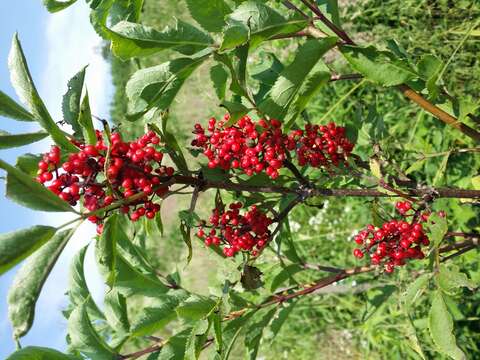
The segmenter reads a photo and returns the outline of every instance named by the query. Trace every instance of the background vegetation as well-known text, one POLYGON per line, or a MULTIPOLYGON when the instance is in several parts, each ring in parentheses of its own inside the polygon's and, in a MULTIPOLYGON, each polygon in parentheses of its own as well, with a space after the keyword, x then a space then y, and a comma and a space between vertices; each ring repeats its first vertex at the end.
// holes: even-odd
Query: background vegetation
MULTIPOLYGON (((259 359, 401 359, 418 357, 410 346, 413 341, 411 319, 423 344, 427 343, 426 353, 432 357, 440 358, 428 345, 429 339, 427 325, 428 301, 419 297, 412 312, 408 313, 401 304, 404 291, 415 271, 409 266, 388 277, 383 276, 374 282, 342 281, 293 304, 289 318, 273 342, 267 334, 260 349, 259 359)), ((354 120, 364 124, 359 134, 357 154, 371 157, 371 145, 376 144, 392 157, 386 160, 419 182, 440 185, 446 184, 467 187, 478 172, 480 161, 476 154, 454 152, 463 143, 455 133, 408 101, 396 90, 367 86, 359 80, 335 81, 323 88, 310 104, 308 114, 313 123, 324 123, 333 120, 341 124, 349 124, 354 120)), ((363 45, 372 42, 388 47, 392 38, 416 61, 426 54, 433 54, 442 60, 444 68, 440 81, 446 92, 465 102, 455 110, 462 120, 473 123, 476 117, 466 118, 467 111, 480 117, 478 98, 480 87, 480 35, 477 21, 480 16, 480 8, 476 1, 418 0, 395 1, 369 0, 340 1, 340 8, 345 30, 363 45)), ((300 257, 308 263, 342 267, 358 265, 351 255, 353 248, 352 235, 366 223, 374 222, 380 213, 392 214, 393 207, 383 200, 381 204, 364 200, 336 199, 296 209, 290 217, 291 235, 298 247, 300 257)), ((162 209, 165 228, 165 234, 147 238, 150 258, 161 271, 171 272, 177 269, 189 281, 187 285, 201 293, 208 294, 218 272, 229 271, 200 245, 196 244, 194 260, 187 268, 183 268, 184 246, 174 220, 178 211, 188 207, 187 199, 183 202, 166 202, 162 209)), ((190 144, 192 124, 223 113, 211 86, 207 63, 187 81, 171 110, 170 128, 184 146, 190 144)), ((480 358, 480 296, 465 289, 469 302, 462 302, 463 294, 458 292, 448 305, 456 323, 457 344, 473 358, 480 358)), ((167 61, 169 53, 164 52, 140 60, 123 62, 111 56, 112 73, 116 90, 111 112, 112 118, 133 135, 143 132, 143 126, 122 121, 126 110, 125 83, 135 70, 167 61)), ((174 16, 188 21, 189 15, 183 1, 146 0, 141 17, 142 23, 160 29, 171 23, 174 16)), ((479 230, 478 205, 444 200, 436 203, 448 213, 451 227, 460 230, 479 230)), ((287 61, 295 42, 288 40, 279 40, 262 47, 257 61, 249 64, 252 71, 273 49, 281 61, 287 61)), ((478 285, 480 281, 480 271, 476 251, 455 260, 478 285)), ((332 50, 327 57, 327 65, 343 74, 351 72, 339 55, 332 50)), ((272 255, 264 257, 259 265, 266 279, 281 268, 274 264, 272 255)), ((293 276, 296 282, 303 283, 318 278, 318 271, 313 269, 293 276)), ((212 192, 201 196, 199 214, 206 215, 212 205, 212 192)), ((243 353, 238 350, 233 353, 240 359, 243 353)), ((173 331, 169 326, 164 332, 173 331)))

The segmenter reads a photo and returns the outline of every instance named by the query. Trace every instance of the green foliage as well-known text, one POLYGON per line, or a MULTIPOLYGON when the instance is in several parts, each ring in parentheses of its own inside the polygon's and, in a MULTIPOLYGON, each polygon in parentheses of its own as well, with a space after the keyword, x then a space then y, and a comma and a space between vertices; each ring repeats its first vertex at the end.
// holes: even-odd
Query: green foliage
POLYGON ((223 31, 223 37, 221 46, 221 50, 226 50, 234 48, 244 44, 248 41, 251 48, 257 47, 261 42, 274 36, 291 33, 300 30, 306 26, 306 20, 297 14, 289 18, 285 17, 261 1, 245 1, 238 6, 227 18, 227 24, 223 31))
MULTIPOLYGON (((284 118, 295 96, 298 92, 306 77, 324 54, 336 44, 337 38, 331 37, 320 40, 309 40, 299 49, 294 61, 281 72, 270 91, 268 97, 258 106, 261 110, 273 118, 282 119, 284 118)), ((306 105, 305 100, 305 94, 302 94, 303 98, 299 101, 303 102, 303 109, 306 105)), ((307 90, 307 92, 312 92, 312 90, 307 90)))
POLYGON ((184 82, 201 63, 205 60, 205 55, 196 59, 190 58, 179 58, 169 62, 153 67, 137 71, 128 82, 126 88, 126 94, 129 100, 129 114, 133 119, 144 114, 151 109, 158 110, 166 110, 171 104, 184 82))
MULTIPOLYGON (((175 201, 162 197, 163 212, 153 221, 130 222, 114 209, 97 216, 106 216, 103 233, 94 240, 97 261, 108 287, 102 312, 92 299, 85 279, 85 246, 72 261, 67 309, 69 353, 95 359, 116 359, 146 348, 148 359, 235 359, 245 352, 248 358, 431 358, 445 356, 460 360, 479 351, 474 319, 478 317, 479 295, 475 292, 480 278, 474 252, 449 259, 439 248, 453 241, 446 231, 479 232, 477 209, 470 203, 437 198, 434 189, 425 206, 433 212, 426 226, 431 244, 430 261, 412 261, 389 277, 377 268, 377 273, 355 274, 355 280, 332 274, 364 264, 352 258, 353 243, 347 241, 368 223, 379 225, 393 216, 392 199, 387 199, 306 197, 309 185, 325 188, 376 188, 380 178, 403 190, 407 181, 420 185, 476 188, 480 159, 474 156, 473 142, 409 104, 391 87, 405 83, 460 120, 474 126, 478 105, 471 95, 478 92, 478 66, 473 65, 479 44, 467 41, 476 23, 469 24, 479 13, 467 0, 450 9, 448 1, 387 3, 373 0, 342 4, 320 0, 314 6, 340 28, 340 19, 359 46, 342 45, 338 34, 318 19, 307 20, 297 11, 285 9, 283 2, 212 0, 172 2, 133 0, 90 0, 91 21, 96 31, 111 43, 113 54, 127 62, 111 58, 117 90, 113 121, 127 139, 152 128, 162 139, 161 145, 178 171, 168 182, 187 177, 198 180, 189 210, 181 211, 174 225, 170 215, 188 207, 187 192, 174 183, 175 201), (285 168, 275 182, 263 175, 248 177, 197 164, 187 151, 192 124, 223 113, 222 106, 230 113, 230 126, 247 113, 255 119, 273 117, 283 120, 282 130, 303 128, 306 123, 324 125, 331 120, 347 126, 347 136, 356 143, 355 154, 347 166, 323 170, 306 167, 297 169, 311 184, 298 185, 298 179, 285 168), (269 229, 276 235, 257 259, 246 254, 232 259, 216 256, 190 239, 190 231, 209 215, 213 200, 218 207, 233 200, 256 206, 276 217, 298 199, 302 200, 289 215, 269 229), (298 188, 292 195, 247 191, 207 190, 209 180, 228 185, 298 188), (159 31, 173 15, 181 17, 174 26, 159 31), (324 281, 327 285, 310 294, 310 287, 324 281), (447 218, 436 215, 437 210, 446 210, 447 218), (180 260, 187 256, 188 267, 180 260), (342 52, 328 51, 337 46, 342 52)), ((24 335, 32 325, 35 303, 45 280, 73 231, 39 227, 0 236, 2 273, 33 253, 18 273, 9 297, 10 314, 17 337, 24 335)), ((15 36, 10 59, 13 83, 28 111, 0 92, 0 114, 24 121, 36 120, 67 153, 79 151, 51 118, 33 85, 20 44, 15 36)), ((0 167, 7 171, 7 196, 29 208, 51 211, 75 211, 34 180, 39 156, 28 153, 17 160, 17 169, 0 160, 0 167)), ((62 106, 65 122, 73 127, 76 136, 93 145, 96 141, 87 91, 82 99, 85 68, 69 82, 62 106)), ((27 144, 48 135, 42 132, 30 134, 0 134, 1 148, 27 144)), ((10 358, 74 358, 49 349, 27 347, 10 358)), ((74 2, 45 1, 49 11, 59 11, 74 2)), ((309 16, 314 16, 305 5, 300 8, 309 16)), ((82 210, 81 222, 89 215, 82 210)))
POLYGON ((72 347, 86 356, 91 358, 108 359, 114 360, 116 357, 114 350, 110 348, 94 329, 87 311, 88 307, 87 303, 81 303, 72 311, 68 319, 68 332, 72 347))
POLYGON ((225 22, 225 18, 231 11, 231 10, 224 0, 186 0, 189 12, 193 19, 206 30, 210 32, 221 32, 226 23, 225 22))
POLYGON ((37 225, 30 228, 2 234, 0 236, 0 245, 1 249, 0 254, 0 274, 2 274, 10 269, 24 259, 33 253, 50 239, 56 232, 57 229, 49 226, 37 225))
POLYGON ((6 360, 78 360, 78 358, 74 356, 64 354, 56 350, 42 347, 34 346, 28 346, 17 351, 9 356, 6 360))
POLYGON ((58 1, 56 0, 43 0, 43 3, 49 12, 53 13, 64 10, 65 9, 75 3, 77 0, 58 1))
POLYGON ((212 38, 207 34, 187 23, 177 20, 175 27, 167 27, 161 32, 143 25, 122 21, 115 25, 110 32, 110 37, 112 41, 112 50, 115 55, 123 59, 128 59, 135 56, 147 56, 166 49, 173 49, 184 55, 192 55, 206 48, 212 44, 212 38))
POLYGON ((374 46, 364 47, 359 47, 346 45, 341 48, 342 53, 354 69, 365 76, 368 79, 378 84, 385 86, 392 86, 402 84, 414 79, 418 76, 415 71, 409 67, 405 60, 396 57, 393 53, 386 51, 378 51, 374 46))
POLYGON ((31 114, 25 109, 4 93, 0 90, 0 115, 17 120, 24 121, 33 121, 35 120, 32 114, 31 114))
MULTIPOLYGON (((38 250, 25 262, 16 274, 12 285, 8 294, 8 309, 9 317, 14 328, 14 337, 18 338, 25 335, 29 330, 33 322, 36 302, 39 296, 43 286, 58 258, 66 245, 75 232, 75 229, 69 229, 57 233, 57 234, 38 250)), ((16 240, 23 243, 28 241, 28 238, 23 237, 16 240)), ((37 234, 33 234, 29 231, 28 236, 37 237, 37 234)))
POLYGON ((82 130, 80 125, 79 120, 81 102, 81 98, 85 77, 86 65, 73 77, 69 80, 67 86, 68 88, 66 92, 63 97, 62 106, 64 121, 72 126, 73 129, 76 134, 81 134, 82 130))
POLYGON ((72 152, 76 151, 76 147, 71 143, 68 140, 52 118, 47 110, 36 89, 30 74, 24 54, 17 35, 15 34, 12 41, 12 45, 9 56, 8 62, 12 84, 16 91, 18 96, 27 107, 35 119, 51 136, 54 141, 61 147, 66 150, 72 152))
POLYGON ((453 329, 453 323, 452 318, 445 303, 442 293, 438 290, 432 294, 432 303, 429 315, 429 330, 438 351, 447 355, 453 359, 466 359, 465 354, 458 347, 456 343, 455 337, 452 333, 453 329))
POLYGON ((18 147, 30 144, 41 140, 48 136, 48 133, 41 131, 32 133, 18 134, 11 134, 7 132, 0 130, 0 149, 5 149, 9 148, 18 147))

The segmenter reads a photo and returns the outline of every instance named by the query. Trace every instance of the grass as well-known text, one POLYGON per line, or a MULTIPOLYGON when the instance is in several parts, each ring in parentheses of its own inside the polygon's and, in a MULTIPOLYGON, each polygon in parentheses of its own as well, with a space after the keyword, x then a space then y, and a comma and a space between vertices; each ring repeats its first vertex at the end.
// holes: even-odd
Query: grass
MULTIPOLYGON (((418 358, 408 344, 411 331, 405 312, 400 306, 402 293, 409 281, 412 268, 400 270, 395 276, 378 279, 375 288, 368 287, 368 275, 327 288, 328 294, 321 293, 307 297, 297 303, 280 332, 274 337, 267 333, 261 347, 259 359, 389 359, 418 358), (396 290, 389 295, 388 289, 396 290)), ((445 64, 441 81, 447 91, 462 101, 462 121, 475 125, 466 115, 465 109, 478 116, 478 96, 480 85, 480 43, 478 35, 465 36, 480 16, 480 8, 475 1, 420 0, 359 0, 340 2, 341 15, 346 30, 361 44, 373 43, 386 45, 389 39, 395 39, 415 63, 425 54, 434 54, 445 64)), ((362 127, 355 152, 365 158, 371 156, 372 142, 380 143, 385 153, 392 154, 387 161, 407 172, 421 153, 434 153, 465 145, 465 140, 457 133, 422 111, 393 89, 383 89, 356 81, 343 81, 331 84, 323 89, 308 109, 310 119, 314 122, 334 120, 346 124, 371 122, 370 135, 368 126, 362 127), (345 101, 337 101, 345 96, 345 101)), ((301 256, 309 262, 341 267, 357 265, 351 254, 353 247, 351 233, 373 220, 379 207, 391 213, 388 202, 377 203, 353 199, 337 199, 326 202, 322 200, 323 209, 305 206, 297 209, 291 215, 293 234, 301 256)), ((193 262, 185 269, 183 261, 185 250, 177 230, 176 211, 188 208, 188 196, 176 201, 167 201, 162 210, 166 227, 166 235, 148 240, 149 255, 161 271, 179 270, 187 281, 186 286, 206 295, 223 264, 196 242, 193 262)), ((206 63, 188 80, 171 110, 170 127, 183 145, 189 144, 191 126, 221 112, 208 77, 208 67, 206 63)), ((410 175, 416 180, 424 184, 470 186, 470 179, 478 169, 479 161, 471 154, 451 154, 443 169, 444 156, 439 156, 419 165, 410 175)), ((471 302, 461 301, 455 306, 458 343, 472 354, 479 354, 478 323, 466 319, 478 317, 480 297, 469 294, 471 302)), ((146 0, 141 22, 159 29, 172 22, 173 16, 189 20, 184 2, 146 0)), ((122 119, 127 110, 124 86, 130 75, 138 68, 138 64, 112 59, 112 74, 116 90, 111 112, 112 120, 122 119)), ((443 200, 438 202, 452 217, 452 226, 459 229, 473 229, 479 226, 478 215, 473 206, 443 200)), ((422 297, 411 314, 420 339, 426 342, 425 352, 434 358, 443 358, 432 351, 426 324, 428 301, 422 297)), ((288 61, 296 45, 288 39, 265 45, 259 52, 258 60, 267 51, 274 51, 282 61, 288 61)), ((352 72, 334 51, 327 55, 328 65, 340 73, 352 72)), ((172 54, 167 52, 139 60, 141 68, 167 62, 172 54)), ((274 255, 266 255, 259 266, 267 278, 276 268, 274 255)), ((201 195, 199 213, 204 216, 211 206, 212 192, 201 195)), ((320 277, 316 271, 306 271, 294 276, 297 282, 308 282, 320 277)), ((478 265, 472 265, 475 253, 460 261, 474 277, 478 275, 478 265)), ((127 129, 133 137, 143 131, 143 123, 132 123, 127 129)), ((233 358, 243 357, 238 345, 233 358)))

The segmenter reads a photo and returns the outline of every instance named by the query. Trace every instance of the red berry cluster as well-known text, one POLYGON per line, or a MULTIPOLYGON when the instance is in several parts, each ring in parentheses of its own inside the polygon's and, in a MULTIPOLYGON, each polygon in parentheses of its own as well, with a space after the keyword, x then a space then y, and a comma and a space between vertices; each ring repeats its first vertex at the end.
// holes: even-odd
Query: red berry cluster
MULTIPOLYGON (((362 245, 362 248, 356 248, 353 253, 355 257, 362 258, 368 253, 372 265, 382 265, 387 273, 393 272, 395 266, 400 266, 404 265, 408 259, 423 259, 425 255, 422 250, 422 246, 428 246, 430 242, 424 231, 423 227, 421 223, 428 220, 428 212, 420 215, 418 221, 414 215, 413 221, 409 223, 404 220, 391 220, 383 224, 381 228, 377 228, 372 225, 369 225, 357 235, 353 238, 357 244, 362 245)), ((407 217, 407 213, 413 208, 411 202, 397 202, 396 208, 404 219, 407 217)))
POLYGON ((239 202, 230 204, 227 211, 217 208, 213 210, 209 220, 210 225, 202 224, 197 232, 197 236, 204 240, 206 246, 223 246, 223 253, 228 257, 234 256, 237 252, 242 251, 250 252, 254 256, 258 255, 258 250, 262 249, 267 243, 271 235, 268 227, 274 221, 265 214, 254 205, 242 215, 240 211, 243 205, 239 202), (207 236, 206 229, 210 229, 207 236))
POLYGON ((245 116, 232 126, 224 127, 229 118, 228 113, 222 121, 217 122, 214 117, 209 120, 207 131, 199 124, 195 124, 193 133, 197 136, 192 142, 192 146, 203 148, 203 153, 209 160, 208 167, 213 168, 219 167, 225 170, 240 168, 249 176, 263 171, 274 180, 279 176, 279 169, 283 167, 288 152, 296 150, 299 165, 303 166, 307 164, 314 167, 328 166, 332 164, 336 166, 344 162, 353 149, 353 145, 349 142, 345 135, 345 128, 330 122, 327 126, 307 125, 305 130, 293 130, 287 135, 282 133, 281 124, 278 120, 272 119, 268 121, 261 119, 257 122, 252 121, 249 116, 245 116))
MULTIPOLYGON (((92 212, 110 205, 115 201, 122 200, 143 192, 144 196, 138 200, 122 206, 119 210, 126 214, 130 213, 130 220, 135 221, 144 216, 150 219, 155 218, 155 213, 160 210, 160 206, 151 201, 154 195, 163 196, 168 190, 168 186, 161 187, 162 177, 172 176, 174 172, 173 168, 162 165, 163 153, 156 148, 161 140, 152 130, 133 142, 124 142, 119 133, 112 133, 110 137, 110 154, 105 174, 105 164, 109 147, 104 143, 102 133, 97 131, 97 141, 95 145, 87 145, 74 141, 81 151, 69 155, 67 160, 60 167, 61 151, 57 146, 52 146, 51 151, 43 156, 43 160, 39 162, 37 180, 74 207, 83 195, 83 207, 92 212), (99 174, 102 179, 98 180, 99 174)), ((103 219, 95 215, 88 217, 90 221, 98 224, 97 231, 101 233, 103 219)))
POLYGON ((274 179, 279 176, 278 170, 283 166, 283 162, 286 158, 285 137, 280 128, 282 123, 273 119, 268 122, 262 119, 254 123, 249 116, 244 116, 233 126, 224 127, 229 118, 228 113, 222 121, 217 122, 215 118, 210 119, 208 125, 208 136, 200 124, 195 124, 196 139, 192 140, 192 145, 203 148, 203 153, 209 160, 208 167, 213 168, 219 167, 225 170, 241 168, 248 176, 265 171, 267 175, 274 179))
POLYGON ((330 165, 338 166, 344 162, 350 154, 354 147, 345 136, 345 128, 337 125, 331 121, 327 126, 311 125, 306 125, 305 131, 298 130, 293 132, 294 139, 299 145, 296 150, 297 159, 300 166, 309 165, 313 167, 329 166, 330 165))

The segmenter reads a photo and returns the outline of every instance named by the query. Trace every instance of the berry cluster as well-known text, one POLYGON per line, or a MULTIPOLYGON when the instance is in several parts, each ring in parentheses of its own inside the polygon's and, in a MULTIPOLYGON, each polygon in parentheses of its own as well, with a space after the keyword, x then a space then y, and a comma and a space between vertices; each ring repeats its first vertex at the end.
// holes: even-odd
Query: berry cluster
POLYGON ((305 130, 293 130, 287 135, 282 133, 280 121, 273 119, 269 121, 261 119, 257 122, 252 121, 249 116, 245 116, 232 126, 225 126, 229 118, 228 113, 222 121, 217 122, 215 118, 211 118, 208 123, 207 134, 205 130, 200 124, 196 124, 193 132, 197 136, 192 142, 192 146, 200 147, 209 161, 207 165, 211 168, 219 167, 225 170, 234 169, 242 169, 244 173, 250 176, 263 171, 274 180, 279 176, 279 169, 283 167, 288 153, 295 150, 299 165, 303 166, 308 164, 313 167, 317 167, 333 165, 337 166, 345 161, 353 149, 353 145, 348 140, 345 135, 345 128, 330 122, 327 126, 307 125, 305 130))
MULTIPOLYGON (((369 225, 357 235, 353 238, 357 244, 362 245, 362 248, 356 248, 353 253, 355 257, 362 258, 368 253, 372 265, 382 265, 387 273, 393 272, 395 266, 400 266, 404 265, 408 259, 423 259, 425 255, 422 250, 422 246, 428 246, 430 242, 423 229, 422 223, 428 220, 428 213, 424 213, 420 215, 418 221, 414 215, 413 220, 409 223, 403 219, 399 220, 394 219, 386 222, 379 228, 369 225)), ((408 213, 412 208, 411 202, 397 202, 396 208, 403 218, 406 218, 408 213)))
POLYGON ((311 125, 306 125, 305 131, 293 131, 293 137, 298 144, 296 151, 298 163, 301 166, 309 165, 313 167, 319 167, 332 165, 337 166, 344 163, 354 147, 345 136, 345 128, 337 125, 331 122, 327 126, 311 125))
POLYGON ((254 205, 242 214, 239 213, 243 205, 239 202, 230 204, 227 211, 217 208, 213 210, 209 220, 210 225, 202 224, 197 232, 197 236, 204 240, 206 246, 223 246, 223 253, 228 257, 234 256, 237 252, 242 251, 250 252, 254 257, 258 254, 257 250, 261 250, 267 243, 271 235, 268 227, 274 221, 265 214, 254 205), (210 229, 207 236, 206 232, 208 228, 210 229))
MULTIPOLYGON (((110 205, 115 201, 125 199, 140 193, 145 194, 141 198, 124 205, 119 209, 126 214, 130 214, 130 220, 135 221, 144 216, 150 219, 155 218, 155 213, 160 210, 160 206, 151 201, 155 195, 161 196, 168 192, 168 186, 161 187, 163 178, 172 176, 174 172, 173 168, 162 165, 163 153, 156 148, 161 140, 152 130, 133 142, 124 142, 119 133, 112 133, 109 140, 110 146, 105 145, 102 133, 97 131, 97 141, 95 145, 86 145, 76 141, 75 144, 80 148, 80 152, 70 154, 60 168, 61 152, 57 146, 52 146, 51 151, 43 156, 43 160, 39 162, 37 180, 74 207, 83 195, 83 205, 87 210, 92 212, 110 205)), ((99 225, 96 232, 101 233, 103 219, 93 214, 88 220, 99 225)))
POLYGON ((192 140, 192 145, 203 148, 203 153, 209 160, 208 167, 213 168, 219 167, 225 170, 241 168, 248 176, 265 171, 267 175, 274 179, 279 176, 278 170, 283 166, 283 162, 286 158, 285 137, 280 129, 281 123, 275 119, 268 122, 263 119, 255 123, 247 115, 240 119, 235 126, 224 127, 229 118, 228 113, 222 121, 217 122, 215 118, 209 119, 207 131, 210 135, 206 135, 205 131, 200 124, 195 124, 196 139, 192 140))

